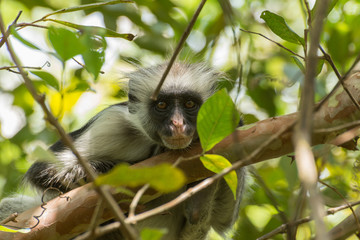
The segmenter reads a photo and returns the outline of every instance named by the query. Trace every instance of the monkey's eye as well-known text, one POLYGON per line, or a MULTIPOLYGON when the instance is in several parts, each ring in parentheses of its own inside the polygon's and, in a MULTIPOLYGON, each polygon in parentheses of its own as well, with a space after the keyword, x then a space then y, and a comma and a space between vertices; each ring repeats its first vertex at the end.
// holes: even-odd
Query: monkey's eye
POLYGON ((188 100, 185 104, 185 107, 189 109, 194 108, 196 105, 194 101, 189 100, 189 102, 188 100))
POLYGON ((161 110, 162 110, 166 109, 168 105, 166 104, 168 103, 164 102, 161 101, 157 103, 156 107, 161 110))

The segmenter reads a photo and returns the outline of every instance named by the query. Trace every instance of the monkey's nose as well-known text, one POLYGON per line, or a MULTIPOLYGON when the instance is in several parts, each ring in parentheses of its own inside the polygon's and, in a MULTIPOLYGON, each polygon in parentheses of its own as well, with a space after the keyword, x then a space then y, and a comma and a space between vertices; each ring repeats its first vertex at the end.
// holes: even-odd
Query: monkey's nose
POLYGON ((180 123, 178 122, 174 123, 176 122, 172 122, 172 126, 170 126, 171 129, 173 133, 173 135, 183 135, 185 131, 186 126, 182 123, 184 122, 180 123))
POLYGON ((172 123, 175 127, 180 128, 184 125, 182 117, 181 119, 172 119, 172 123))
POLYGON ((177 110, 171 118, 171 120, 172 130, 176 133, 183 133, 185 129, 184 118, 182 114, 179 112, 177 110))

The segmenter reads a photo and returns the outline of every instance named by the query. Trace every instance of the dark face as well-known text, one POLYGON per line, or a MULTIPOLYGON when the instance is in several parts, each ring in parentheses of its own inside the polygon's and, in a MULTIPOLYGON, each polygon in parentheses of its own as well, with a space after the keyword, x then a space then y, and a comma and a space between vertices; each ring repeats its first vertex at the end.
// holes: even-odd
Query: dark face
POLYGON ((160 93, 157 100, 150 102, 149 113, 150 121, 144 124, 148 125, 147 129, 152 129, 152 131, 148 133, 152 139, 170 149, 182 149, 188 147, 197 134, 196 133, 196 124, 197 114, 202 102, 200 96, 194 92, 188 91, 181 93, 160 93))

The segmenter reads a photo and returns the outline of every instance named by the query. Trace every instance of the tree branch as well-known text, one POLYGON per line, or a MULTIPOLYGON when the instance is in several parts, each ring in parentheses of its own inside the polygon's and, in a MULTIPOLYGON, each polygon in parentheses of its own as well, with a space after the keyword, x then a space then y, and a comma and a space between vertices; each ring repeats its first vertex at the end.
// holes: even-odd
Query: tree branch
POLYGON ((247 30, 244 29, 240 29, 240 31, 252 34, 258 35, 272 42, 281 48, 282 48, 287 51, 301 59, 305 60, 306 59, 302 56, 298 54, 281 44, 271 39, 260 33, 247 30))
POLYGON ((309 18, 310 38, 310 43, 308 53, 305 59, 306 68, 304 84, 302 88, 300 107, 299 119, 294 136, 295 154, 295 158, 300 181, 304 184, 305 190, 309 192, 309 203, 312 214, 315 220, 315 226, 317 239, 322 240, 328 239, 326 235, 326 227, 323 218, 325 214, 322 198, 318 191, 317 184, 318 175, 314 157, 311 148, 312 135, 314 119, 314 104, 316 68, 318 61, 317 52, 323 27, 324 18, 326 17, 326 12, 328 5, 328 0, 322 0, 316 12, 314 23, 309 18))
POLYGON ((167 76, 170 71, 172 66, 181 50, 183 45, 188 37, 200 13, 202 9, 206 2, 206 0, 201 0, 201 1, 198 7, 183 34, 177 45, 176 49, 175 49, 171 58, 160 80, 160 81, 151 98, 152 99, 156 100, 160 90, 167 76))

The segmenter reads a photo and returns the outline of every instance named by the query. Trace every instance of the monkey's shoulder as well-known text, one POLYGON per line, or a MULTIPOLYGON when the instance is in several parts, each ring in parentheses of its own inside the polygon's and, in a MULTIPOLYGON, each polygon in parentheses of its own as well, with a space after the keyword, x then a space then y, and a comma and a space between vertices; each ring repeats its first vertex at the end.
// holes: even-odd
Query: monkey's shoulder
MULTIPOLYGON (((89 161, 98 162, 129 162, 131 163, 140 161, 152 156, 153 152, 156 147, 152 141, 140 131, 133 119, 132 119, 125 103, 113 105, 105 109, 92 118, 86 125, 70 134, 74 141, 75 147, 77 148, 81 155, 85 156, 89 161)), ((66 147, 59 141, 52 146, 51 149, 53 151, 60 161, 68 162, 71 155, 66 147)))

